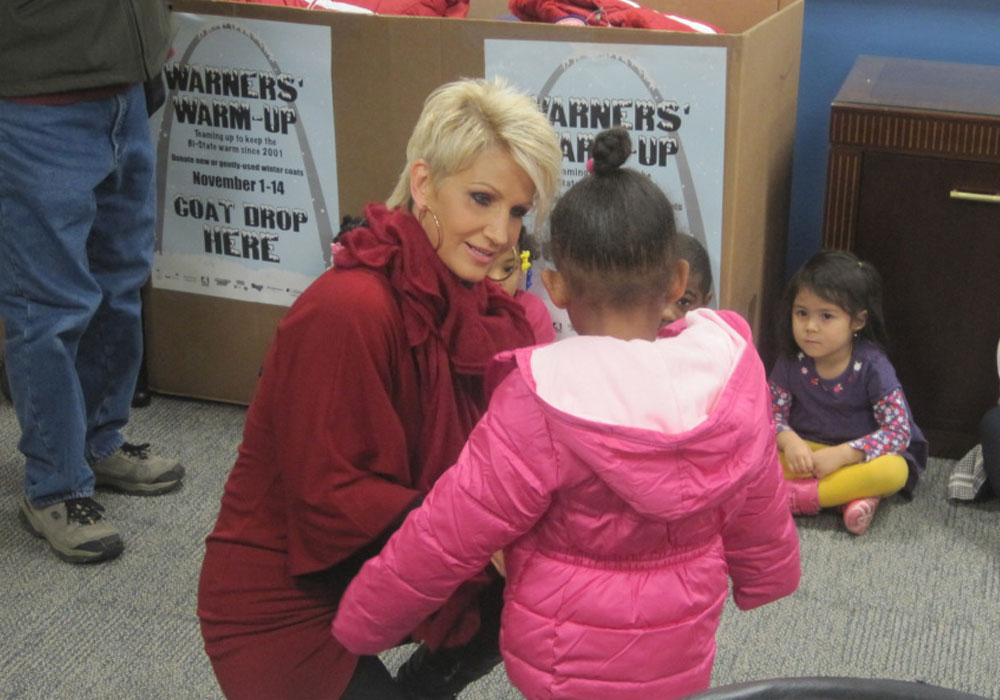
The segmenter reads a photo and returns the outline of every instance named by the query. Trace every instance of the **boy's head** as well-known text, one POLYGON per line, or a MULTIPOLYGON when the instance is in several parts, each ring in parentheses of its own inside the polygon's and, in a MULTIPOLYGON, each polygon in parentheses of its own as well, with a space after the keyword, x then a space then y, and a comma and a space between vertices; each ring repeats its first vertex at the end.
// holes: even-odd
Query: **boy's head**
POLYGON ((662 321, 665 325, 681 318, 689 311, 709 305, 713 298, 713 279, 709 257, 703 245, 693 236, 686 234, 677 234, 675 248, 677 257, 688 261, 689 271, 686 287, 682 296, 664 308, 662 321))

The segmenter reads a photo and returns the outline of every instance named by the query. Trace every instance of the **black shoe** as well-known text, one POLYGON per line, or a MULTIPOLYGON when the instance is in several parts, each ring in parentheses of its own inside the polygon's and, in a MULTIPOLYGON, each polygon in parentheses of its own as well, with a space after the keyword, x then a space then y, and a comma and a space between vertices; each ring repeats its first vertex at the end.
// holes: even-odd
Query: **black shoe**
POLYGON ((504 578, 496 577, 478 593, 480 627, 471 640, 463 646, 443 648, 432 650, 422 643, 400 668, 395 680, 402 693, 411 700, 453 700, 466 686, 488 674, 502 661, 499 645, 499 632, 504 586, 504 578))
POLYGON ((12 401, 11 389, 10 388, 9 379, 6 372, 6 367, 4 357, 0 354, 0 392, 8 401, 12 401))
POLYGON ((417 649, 398 670, 395 681, 408 700, 455 700, 456 696, 450 689, 450 683, 457 669, 458 661, 444 650, 436 654, 423 644, 417 649))
POLYGON ((131 406, 135 408, 140 408, 148 406, 151 402, 151 393, 145 388, 137 387, 133 395, 131 402, 131 406))
POLYGON ((474 643, 463 647, 443 648, 434 651, 424 645, 420 646, 399 669, 396 678, 397 685, 409 700, 454 700, 466 686, 489 673, 502 659, 496 646, 474 643))

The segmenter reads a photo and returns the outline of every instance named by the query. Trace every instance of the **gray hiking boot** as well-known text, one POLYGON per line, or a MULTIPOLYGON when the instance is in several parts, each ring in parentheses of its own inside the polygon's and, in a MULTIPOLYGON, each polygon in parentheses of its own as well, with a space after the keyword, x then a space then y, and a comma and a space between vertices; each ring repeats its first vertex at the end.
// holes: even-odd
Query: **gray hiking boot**
POLYGON ((116 528, 103 519, 104 508, 91 498, 77 498, 39 508, 35 507, 23 496, 20 502, 20 515, 25 526, 33 535, 46 540, 57 556, 70 563, 93 563, 115 558, 124 550, 124 544, 116 528))
POLYGON ((174 489, 180 484, 185 472, 184 467, 176 461, 149 454, 149 443, 135 445, 125 442, 119 450, 103 460, 92 465, 97 486, 112 488, 129 494, 150 496, 163 494, 174 489))

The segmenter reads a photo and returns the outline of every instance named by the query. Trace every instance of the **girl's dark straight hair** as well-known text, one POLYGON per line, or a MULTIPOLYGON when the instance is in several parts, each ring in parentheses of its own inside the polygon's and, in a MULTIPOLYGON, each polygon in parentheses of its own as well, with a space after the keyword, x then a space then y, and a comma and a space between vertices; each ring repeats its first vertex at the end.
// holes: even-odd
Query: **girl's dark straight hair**
POLYGON ((838 306, 852 317, 863 311, 867 311, 867 319, 864 327, 857 333, 858 337, 872 341, 884 350, 888 348, 889 341, 885 326, 883 307, 882 280, 874 266, 848 251, 824 250, 815 254, 797 271, 788 284, 782 298, 778 327, 778 346, 785 352, 792 355, 800 352, 792 332, 792 310, 795 298, 802 289, 807 289, 821 298, 838 306))

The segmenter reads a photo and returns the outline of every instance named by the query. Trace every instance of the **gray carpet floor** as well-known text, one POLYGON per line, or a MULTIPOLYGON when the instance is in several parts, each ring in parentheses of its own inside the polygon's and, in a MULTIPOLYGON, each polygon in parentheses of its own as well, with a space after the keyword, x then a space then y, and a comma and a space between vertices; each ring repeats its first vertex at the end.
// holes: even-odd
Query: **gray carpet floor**
MULTIPOLYGON (((22 461, 16 447, 19 433, 11 406, 0 399, 0 585, 0 699, 212 699, 222 697, 203 651, 195 613, 196 585, 205 536, 213 525, 223 484, 235 456, 245 414, 243 407, 155 396, 150 407, 135 410, 126 435, 134 442, 151 442, 156 451, 181 458, 189 470, 182 490, 152 499, 100 492, 99 498, 126 538, 126 551, 118 560, 93 567, 65 565, 20 526, 16 513, 22 478, 22 461)), ((951 462, 934 459, 912 503, 895 497, 880 508, 871 531, 859 539, 846 533, 833 513, 799 521, 804 575, 799 591, 789 598, 746 614, 728 603, 719 632, 713 686, 774 677, 825 675, 919 680, 1000 700, 1000 501, 955 504, 946 499, 945 486, 951 462)), ((501 667, 466 690, 461 700, 517 700, 521 697, 508 683, 501 667)), ((405 648, 386 653, 387 664, 397 666, 409 651, 405 648)))

